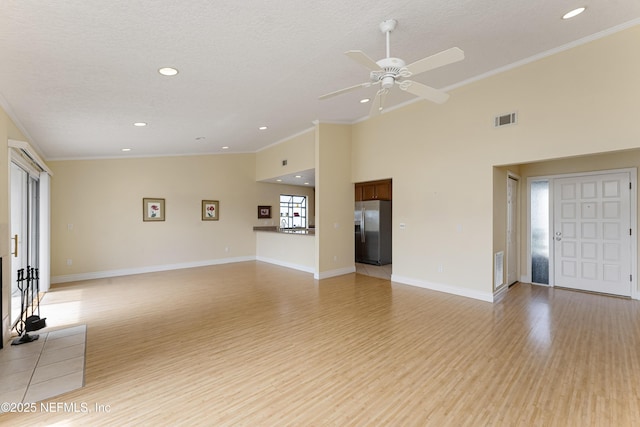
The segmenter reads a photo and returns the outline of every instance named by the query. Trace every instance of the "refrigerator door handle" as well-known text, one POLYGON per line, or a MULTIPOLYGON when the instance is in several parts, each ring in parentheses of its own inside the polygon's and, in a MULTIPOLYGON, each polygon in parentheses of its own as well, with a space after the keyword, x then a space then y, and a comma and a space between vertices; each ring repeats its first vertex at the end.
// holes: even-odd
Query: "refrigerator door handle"
POLYGON ((361 212, 361 242, 364 243, 365 243, 366 240, 365 235, 366 226, 365 219, 365 208, 363 205, 361 212))

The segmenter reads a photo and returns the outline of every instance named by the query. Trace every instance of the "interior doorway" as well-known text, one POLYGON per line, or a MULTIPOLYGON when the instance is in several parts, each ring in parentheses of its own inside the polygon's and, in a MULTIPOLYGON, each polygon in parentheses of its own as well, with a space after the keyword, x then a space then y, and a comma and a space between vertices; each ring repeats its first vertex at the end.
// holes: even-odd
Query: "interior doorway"
POLYGON ((392 178, 379 180, 355 183, 354 188, 355 197, 354 212, 354 256, 356 273, 390 280, 392 275, 392 178))

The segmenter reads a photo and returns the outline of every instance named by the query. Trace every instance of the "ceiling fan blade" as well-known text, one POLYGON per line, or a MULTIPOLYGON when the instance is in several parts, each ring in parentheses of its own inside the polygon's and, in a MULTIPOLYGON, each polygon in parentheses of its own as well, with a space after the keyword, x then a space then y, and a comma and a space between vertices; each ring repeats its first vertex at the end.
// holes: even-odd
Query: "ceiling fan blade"
POLYGON ((454 47, 438 53, 422 59, 406 66, 407 70, 413 75, 419 74, 439 67, 463 60, 464 58, 464 52, 457 47, 454 47))
POLYGON ((323 95, 319 97, 319 100, 323 100, 331 97, 336 96, 365 87, 368 87, 372 84, 369 82, 359 84, 336 91, 323 95))
POLYGON ((399 84, 400 89, 404 90, 415 95, 436 103, 441 104, 447 101, 449 97, 449 94, 428 86, 415 82, 406 80, 399 84))
POLYGON ((369 117, 373 117, 378 115, 382 112, 385 98, 389 90, 385 88, 380 88, 377 92, 372 104, 369 115, 369 117))
POLYGON ((372 59, 363 52, 355 50, 345 52, 345 55, 364 66, 371 71, 377 71, 381 70, 380 66, 372 59))

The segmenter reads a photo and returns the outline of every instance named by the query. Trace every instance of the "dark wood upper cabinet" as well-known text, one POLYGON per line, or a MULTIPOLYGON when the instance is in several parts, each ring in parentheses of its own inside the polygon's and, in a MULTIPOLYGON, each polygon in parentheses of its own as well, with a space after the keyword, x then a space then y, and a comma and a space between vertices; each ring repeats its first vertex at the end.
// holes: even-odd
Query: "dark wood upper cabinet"
POLYGON ((384 180, 365 182, 355 184, 355 201, 378 200, 392 200, 392 179, 384 180))

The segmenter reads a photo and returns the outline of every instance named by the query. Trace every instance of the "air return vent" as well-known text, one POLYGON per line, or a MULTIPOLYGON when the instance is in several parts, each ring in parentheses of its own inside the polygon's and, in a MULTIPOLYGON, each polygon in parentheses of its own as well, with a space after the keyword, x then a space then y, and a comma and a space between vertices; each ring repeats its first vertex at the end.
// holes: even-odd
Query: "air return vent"
POLYGON ((511 113, 498 116, 495 117, 494 122, 494 127, 500 127, 508 125, 516 124, 517 120, 516 121, 517 117, 515 112, 511 113))

